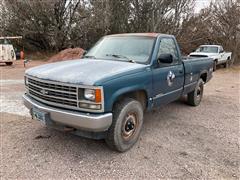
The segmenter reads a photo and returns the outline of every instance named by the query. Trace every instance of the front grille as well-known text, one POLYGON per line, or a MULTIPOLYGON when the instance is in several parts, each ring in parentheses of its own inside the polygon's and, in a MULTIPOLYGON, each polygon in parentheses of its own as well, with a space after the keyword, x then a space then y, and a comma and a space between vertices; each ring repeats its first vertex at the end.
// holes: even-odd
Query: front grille
MULTIPOLYGON (((60 98, 64 98, 76 100, 76 94, 71 94, 67 93, 52 91, 53 90, 48 90, 48 95, 51 96, 55 96, 60 98)), ((33 85, 29 84, 29 88, 37 92, 41 93, 42 88, 37 87, 33 85)))
POLYGON ((33 98, 46 104, 47 104, 60 107, 69 108, 75 107, 76 108, 78 107, 77 94, 77 87, 65 85, 65 84, 54 82, 42 80, 39 80, 35 78, 27 77, 28 79, 28 94, 33 98))
POLYGON ((43 82, 29 78, 28 79, 29 83, 34 84, 32 85, 37 85, 44 88, 49 88, 55 90, 65 91, 70 92, 76 92, 76 87, 67 86, 63 85, 61 85, 50 83, 43 82))

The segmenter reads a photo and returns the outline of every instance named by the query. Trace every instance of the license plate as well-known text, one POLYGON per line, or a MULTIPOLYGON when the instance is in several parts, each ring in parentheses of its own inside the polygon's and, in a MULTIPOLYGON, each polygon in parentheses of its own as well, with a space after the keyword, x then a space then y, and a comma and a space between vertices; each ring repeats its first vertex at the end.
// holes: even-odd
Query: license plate
POLYGON ((46 113, 44 112, 42 112, 37 109, 33 108, 32 111, 32 118, 41 122, 44 124, 46 124, 46 113))

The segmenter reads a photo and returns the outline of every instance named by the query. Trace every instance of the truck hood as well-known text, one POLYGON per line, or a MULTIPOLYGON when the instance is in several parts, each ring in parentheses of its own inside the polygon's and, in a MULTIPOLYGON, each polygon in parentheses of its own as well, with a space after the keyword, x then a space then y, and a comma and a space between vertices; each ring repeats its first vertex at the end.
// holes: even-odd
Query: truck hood
POLYGON ((190 53, 190 57, 192 55, 198 56, 202 56, 205 57, 203 56, 208 57, 214 57, 218 55, 217 53, 211 53, 197 52, 194 52, 190 53))
POLYGON ((65 61, 60 62, 47 64, 32 68, 26 71, 26 75, 27 75, 42 79, 47 80, 62 82, 68 83, 88 85, 94 85, 98 82, 102 81, 101 82, 113 79, 117 76, 126 75, 138 71, 147 65, 126 62, 118 61, 107 60, 85 59, 81 59, 77 60, 65 61))

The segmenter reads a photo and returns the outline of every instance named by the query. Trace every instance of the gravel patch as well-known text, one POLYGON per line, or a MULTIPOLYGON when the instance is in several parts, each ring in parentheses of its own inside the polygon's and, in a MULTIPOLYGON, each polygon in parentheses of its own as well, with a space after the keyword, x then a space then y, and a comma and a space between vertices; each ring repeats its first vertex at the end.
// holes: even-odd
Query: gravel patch
POLYGON ((19 84, 24 84, 24 80, 0 80, 0 85, 2 86, 6 85, 19 84))
POLYGON ((31 120, 26 114, 25 110, 21 102, 21 96, 24 91, 23 84, 16 85, 7 83, 2 87, 1 96, 1 104, 6 103, 0 106, 1 111, 0 115, 1 121, 1 152, 0 179, 119 179, 125 178, 134 179, 240 179, 239 162, 240 158, 239 145, 240 94, 240 81, 239 70, 229 70, 221 69, 214 73, 214 78, 205 87, 204 97, 201 105, 197 107, 193 107, 186 105, 184 99, 170 104, 160 109, 156 109, 145 114, 143 130, 139 141, 134 147, 125 153, 119 153, 111 151, 106 145, 104 141, 96 141, 57 131, 47 128, 36 121, 31 120))
POLYGON ((22 103, 22 95, 24 94, 24 90, 23 85, 24 87, 24 81, 22 80, 17 80, 12 79, 8 80, 0 80, 0 88, 1 92, 0 97, 0 113, 2 112, 15 114, 23 116, 27 116, 30 117, 29 115, 29 111, 22 103))

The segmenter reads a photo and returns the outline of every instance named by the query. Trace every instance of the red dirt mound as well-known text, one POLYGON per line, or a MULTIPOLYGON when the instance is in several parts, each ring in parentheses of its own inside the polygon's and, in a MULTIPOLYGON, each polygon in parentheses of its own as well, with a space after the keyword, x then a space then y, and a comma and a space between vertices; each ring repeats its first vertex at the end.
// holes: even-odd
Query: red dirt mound
POLYGON ((83 55, 84 51, 82 48, 70 48, 68 49, 63 50, 56 54, 51 57, 48 62, 54 62, 66 60, 70 60, 82 58, 80 57, 83 55))

